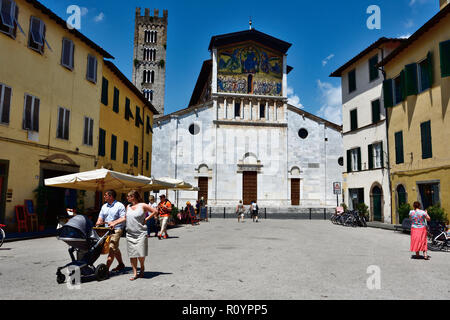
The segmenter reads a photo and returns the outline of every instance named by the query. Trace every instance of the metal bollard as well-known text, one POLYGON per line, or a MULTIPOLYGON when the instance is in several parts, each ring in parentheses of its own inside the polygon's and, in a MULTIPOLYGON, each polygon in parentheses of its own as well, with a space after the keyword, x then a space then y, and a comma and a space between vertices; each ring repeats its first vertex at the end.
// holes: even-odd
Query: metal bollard
POLYGON ((265 209, 265 221, 267 218, 267 208, 263 208, 265 209))
POLYGON ((309 208, 309 218, 311 221, 312 217, 312 208, 309 208))
POLYGON ((324 220, 326 220, 326 208, 324 208, 324 220))
POLYGON ((224 220, 226 217, 226 208, 224 206, 224 220))

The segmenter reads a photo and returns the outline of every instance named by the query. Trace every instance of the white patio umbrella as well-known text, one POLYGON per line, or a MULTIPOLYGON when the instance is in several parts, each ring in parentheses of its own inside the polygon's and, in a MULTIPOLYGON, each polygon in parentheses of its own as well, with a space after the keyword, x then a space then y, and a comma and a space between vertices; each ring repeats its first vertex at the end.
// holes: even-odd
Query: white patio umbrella
MULTIPOLYGON (((123 191, 135 189, 138 190, 143 190, 151 185, 153 179, 141 176, 140 177, 109 170, 103 168, 90 171, 76 173, 52 178, 46 179, 45 178, 44 183, 46 186, 90 191, 104 191, 110 189, 117 191, 123 191)), ((168 187, 173 186, 170 184, 166 184, 168 187)))
POLYGON ((194 186, 189 183, 182 180, 169 177, 161 177, 163 178, 158 178, 157 180, 162 182, 167 183, 174 185, 173 187, 167 188, 163 188, 166 189, 174 190, 191 191, 199 191, 199 188, 194 186))

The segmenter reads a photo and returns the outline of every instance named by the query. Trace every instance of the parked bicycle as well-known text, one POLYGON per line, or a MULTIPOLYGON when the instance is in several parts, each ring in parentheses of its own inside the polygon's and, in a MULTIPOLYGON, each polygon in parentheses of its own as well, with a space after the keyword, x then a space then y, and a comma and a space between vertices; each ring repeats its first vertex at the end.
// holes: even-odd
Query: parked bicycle
POLYGON ((358 227, 367 227, 366 219, 365 218, 363 214, 361 214, 356 210, 349 210, 351 211, 341 212, 336 212, 330 219, 333 224, 337 224, 345 226, 358 227))
POLYGON ((1 247, 4 241, 4 240, 6 237, 5 231, 3 230, 6 226, 7 225, 0 224, 0 247, 1 247))

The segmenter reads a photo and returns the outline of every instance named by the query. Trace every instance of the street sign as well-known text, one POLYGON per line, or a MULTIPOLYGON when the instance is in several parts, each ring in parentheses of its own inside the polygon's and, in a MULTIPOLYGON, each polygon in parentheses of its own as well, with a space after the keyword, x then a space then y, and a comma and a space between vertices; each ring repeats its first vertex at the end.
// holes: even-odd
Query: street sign
POLYGON ((333 185, 333 190, 335 195, 340 195, 341 193, 341 183, 339 182, 334 182, 333 185))

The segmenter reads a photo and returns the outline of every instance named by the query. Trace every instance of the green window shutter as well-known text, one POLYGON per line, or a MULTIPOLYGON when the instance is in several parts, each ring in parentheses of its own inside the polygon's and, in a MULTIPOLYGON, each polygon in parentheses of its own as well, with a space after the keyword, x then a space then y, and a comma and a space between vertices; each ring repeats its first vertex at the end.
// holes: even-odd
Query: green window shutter
POLYGON ((128 163, 128 142, 126 141, 124 141, 123 156, 123 163, 126 164, 128 163))
POLYGON ((351 150, 347 150, 347 172, 352 172, 351 155, 351 150))
POLYGON ((405 101, 407 96, 406 85, 406 74, 405 70, 402 70, 400 73, 400 87, 401 97, 401 101, 405 101))
POLYGON ((106 136, 106 132, 104 129, 100 128, 99 131, 99 144, 98 155, 101 156, 105 156, 105 148, 106 136))
POLYGON ((140 107, 136 106, 136 113, 135 124, 138 128, 141 124, 144 125, 144 123, 141 117, 140 112, 140 107))
POLYGON ((130 101, 127 97, 126 99, 125 108, 125 119, 128 120, 129 120, 129 118, 135 119, 134 118, 134 117, 130 107, 130 101))
POLYGON ((348 73, 348 79, 349 93, 350 93, 356 90, 356 73, 355 69, 348 73))
POLYGON ((369 169, 373 169, 374 165, 373 162, 373 145, 371 144, 369 145, 368 146, 368 159, 369 169))
POLYGON ((117 146, 117 137, 114 135, 112 135, 111 140, 111 160, 116 160, 117 146))
POLYGON ((146 170, 149 170, 149 152, 146 152, 146 170))
POLYGON ((114 88, 114 93, 113 110, 114 112, 119 113, 119 96, 120 94, 118 89, 116 88, 114 88))
POLYGON ((406 92, 406 96, 416 95, 418 92, 418 88, 417 69, 417 65, 418 64, 414 63, 405 66, 406 92))
POLYGON ((434 78, 433 80, 434 72, 433 68, 434 68, 432 52, 428 52, 427 57, 427 71, 429 79, 429 83, 430 87, 431 88, 434 83, 434 78))
POLYGON ((381 167, 384 168, 384 155, 383 146, 383 142, 381 142, 380 145, 380 150, 381 156, 380 154, 381 160, 381 167))
POLYGON ((379 77, 379 71, 376 66, 376 65, 378 62, 378 54, 377 54, 369 60, 369 78, 371 82, 379 77))
POLYGON ((108 87, 109 83, 107 79, 103 77, 102 82, 102 89, 101 102, 105 105, 107 106, 108 104, 108 87))
POLYGON ((384 103, 384 107, 387 108, 393 107, 393 88, 392 83, 393 83, 392 79, 388 79, 383 82, 383 89, 384 103))
POLYGON ((448 40, 443 42, 442 41, 439 45, 440 55, 440 62, 441 76, 442 78, 450 76, 450 40, 448 40))
POLYGON ((357 148, 357 152, 358 166, 358 171, 361 171, 362 169, 361 154, 361 148, 359 148, 361 147, 357 148))
POLYGON ((421 126, 421 134, 422 154, 422 159, 425 159, 432 158, 432 150, 431 129, 431 123, 432 122, 428 121, 427 122, 421 123, 420 128, 421 126))
POLYGON ((134 150, 133 161, 134 161, 133 165, 136 167, 138 167, 138 147, 136 146, 134 146, 134 150))
POLYGON ((403 138, 402 131, 395 133, 395 144, 396 164, 399 164, 404 163, 404 157, 403 142, 403 138))
POLYGON ((352 131, 357 129, 358 128, 357 117, 357 109, 355 109, 350 111, 351 130, 352 131))
POLYGON ((372 123, 376 123, 376 122, 380 121, 380 100, 378 99, 372 102, 372 123))

